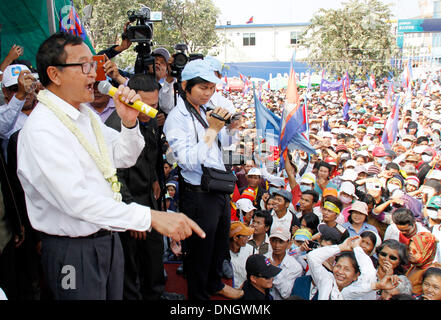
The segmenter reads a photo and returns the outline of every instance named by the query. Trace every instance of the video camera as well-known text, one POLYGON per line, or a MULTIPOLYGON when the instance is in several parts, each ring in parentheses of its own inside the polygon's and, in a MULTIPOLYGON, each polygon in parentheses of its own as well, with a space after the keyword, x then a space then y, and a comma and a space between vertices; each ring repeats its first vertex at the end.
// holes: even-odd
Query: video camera
POLYGON ((170 66, 171 70, 171 76, 175 77, 178 81, 178 83, 181 79, 181 75, 182 71, 185 67, 186 64, 190 61, 199 59, 203 59, 203 55, 201 54, 190 54, 188 57, 185 53, 188 49, 187 45, 185 44, 177 44, 174 48, 177 52, 172 56, 173 58, 173 62, 170 66))
POLYGON ((151 73, 155 74, 154 61, 154 57, 151 56, 151 50, 153 34, 153 22, 158 21, 162 21, 162 12, 151 12, 150 8, 143 6, 137 12, 133 10, 127 12, 128 18, 131 23, 136 21, 136 25, 132 26, 128 26, 125 35, 129 41, 138 43, 135 50, 138 54, 135 64, 135 73, 151 73))

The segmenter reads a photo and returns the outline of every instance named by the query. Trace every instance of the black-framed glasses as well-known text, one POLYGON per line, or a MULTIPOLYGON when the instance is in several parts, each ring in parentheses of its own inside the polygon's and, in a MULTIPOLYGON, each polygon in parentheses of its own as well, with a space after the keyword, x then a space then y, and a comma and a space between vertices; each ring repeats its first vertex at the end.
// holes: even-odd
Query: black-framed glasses
POLYGON ((97 61, 92 61, 94 62, 73 63, 63 64, 55 64, 51 66, 55 66, 62 67, 77 66, 81 66, 83 74, 89 74, 93 68, 95 72, 97 69, 97 61))
POLYGON ((398 257, 388 254, 387 253, 382 251, 383 252, 381 252, 378 254, 385 258, 388 257, 390 258, 390 260, 394 261, 398 260, 398 257))

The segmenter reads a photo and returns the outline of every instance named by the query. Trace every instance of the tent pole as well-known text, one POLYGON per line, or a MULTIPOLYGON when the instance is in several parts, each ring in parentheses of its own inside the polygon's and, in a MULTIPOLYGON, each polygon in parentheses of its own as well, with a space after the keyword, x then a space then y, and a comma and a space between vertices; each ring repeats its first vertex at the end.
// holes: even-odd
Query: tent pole
POLYGON ((54 34, 56 31, 55 19, 54 12, 54 5, 53 0, 46 0, 47 8, 48 20, 49 32, 50 34, 54 34))

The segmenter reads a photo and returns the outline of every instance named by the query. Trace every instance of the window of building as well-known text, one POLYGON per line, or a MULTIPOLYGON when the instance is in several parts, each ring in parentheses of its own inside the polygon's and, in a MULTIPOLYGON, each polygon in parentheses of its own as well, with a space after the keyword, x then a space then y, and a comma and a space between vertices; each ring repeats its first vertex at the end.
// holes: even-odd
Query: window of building
POLYGON ((244 33, 243 36, 243 46, 255 46, 256 42, 255 37, 255 33, 244 33))
POLYGON ((296 31, 292 31, 290 34, 290 44, 297 44, 299 40, 300 32, 296 31))

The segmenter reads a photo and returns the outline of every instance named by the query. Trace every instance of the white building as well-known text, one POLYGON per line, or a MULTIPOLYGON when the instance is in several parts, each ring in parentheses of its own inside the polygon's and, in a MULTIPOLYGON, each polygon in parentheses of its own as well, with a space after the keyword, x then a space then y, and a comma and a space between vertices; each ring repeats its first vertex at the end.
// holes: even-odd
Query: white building
POLYGON ((310 23, 284 23, 282 24, 256 24, 234 25, 224 25, 216 26, 216 30, 227 42, 222 46, 215 48, 219 53, 217 57, 221 62, 250 62, 273 61, 290 61, 297 44, 296 59, 301 59, 306 57, 307 51, 298 46, 298 41, 302 33, 310 23))

